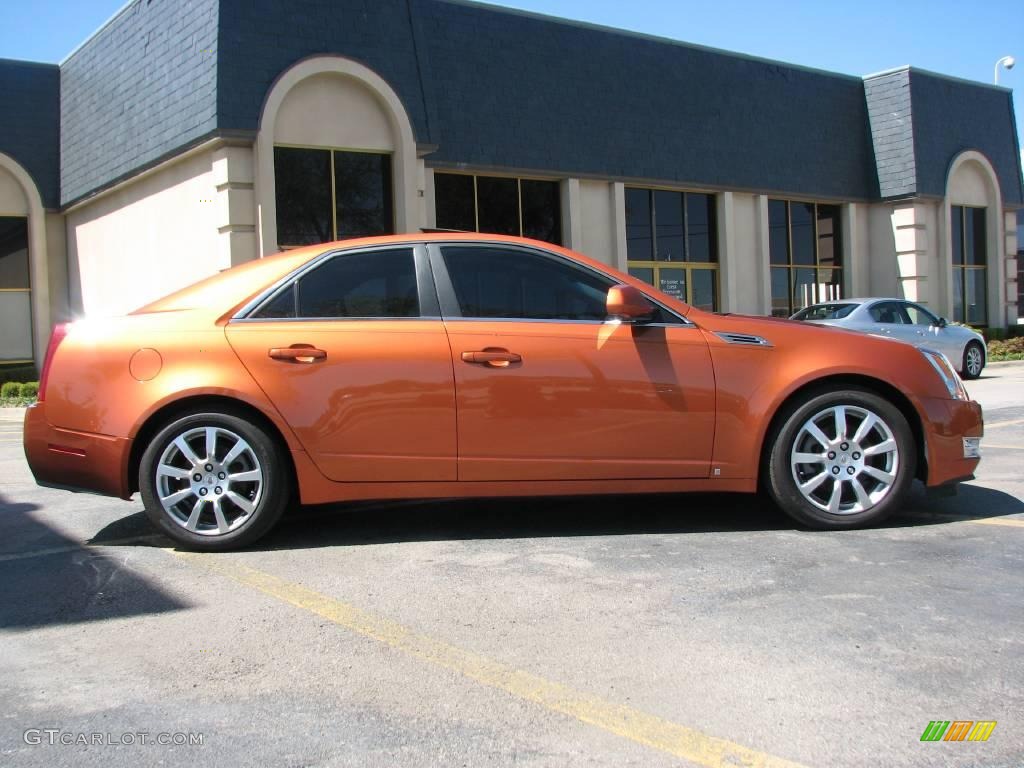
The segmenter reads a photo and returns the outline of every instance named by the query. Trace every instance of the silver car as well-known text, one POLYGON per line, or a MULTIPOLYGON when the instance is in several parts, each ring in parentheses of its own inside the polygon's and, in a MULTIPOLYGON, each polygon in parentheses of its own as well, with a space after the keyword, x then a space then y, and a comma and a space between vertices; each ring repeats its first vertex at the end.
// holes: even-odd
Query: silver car
POLYGON ((791 319, 838 327, 878 335, 884 335, 922 347, 927 347, 944 353, 965 380, 979 377, 987 361, 985 340, 980 334, 966 327, 948 324, 945 318, 938 317, 922 306, 902 299, 882 298, 863 298, 831 301, 810 306, 794 314, 791 319))

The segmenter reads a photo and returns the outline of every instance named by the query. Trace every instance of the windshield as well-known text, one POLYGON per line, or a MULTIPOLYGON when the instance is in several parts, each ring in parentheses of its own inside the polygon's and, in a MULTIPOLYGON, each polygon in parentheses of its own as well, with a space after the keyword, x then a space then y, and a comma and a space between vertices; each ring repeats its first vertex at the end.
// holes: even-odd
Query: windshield
POLYGON ((804 321, 827 320, 834 320, 844 318, 853 312, 860 305, 853 303, 830 303, 828 304, 820 304, 811 306, 800 311, 793 315, 791 319, 804 321))

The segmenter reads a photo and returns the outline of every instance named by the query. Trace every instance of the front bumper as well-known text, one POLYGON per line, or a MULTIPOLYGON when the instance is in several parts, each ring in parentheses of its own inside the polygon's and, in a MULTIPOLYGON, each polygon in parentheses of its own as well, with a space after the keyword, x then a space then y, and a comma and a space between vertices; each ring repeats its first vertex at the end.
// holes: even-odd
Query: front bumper
POLYGON ((931 487, 972 478, 981 456, 970 456, 964 438, 982 438, 984 430, 982 408, 977 402, 939 399, 926 399, 921 402, 925 412, 924 424, 928 466, 926 485, 931 487))
POLYGON ((27 409, 24 425, 24 448, 27 461, 36 481, 41 485, 127 498, 131 495, 127 487, 127 472, 131 443, 130 439, 56 428, 46 420, 45 403, 36 403, 27 409))

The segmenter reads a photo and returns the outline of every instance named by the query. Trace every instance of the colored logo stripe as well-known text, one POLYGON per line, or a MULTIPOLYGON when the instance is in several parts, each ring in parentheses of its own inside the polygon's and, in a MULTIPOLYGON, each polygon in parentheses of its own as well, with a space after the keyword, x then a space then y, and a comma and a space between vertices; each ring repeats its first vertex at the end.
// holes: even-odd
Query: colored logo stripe
POLYGON ((930 721, 919 740, 928 742, 941 741, 987 741, 996 726, 997 721, 930 721))

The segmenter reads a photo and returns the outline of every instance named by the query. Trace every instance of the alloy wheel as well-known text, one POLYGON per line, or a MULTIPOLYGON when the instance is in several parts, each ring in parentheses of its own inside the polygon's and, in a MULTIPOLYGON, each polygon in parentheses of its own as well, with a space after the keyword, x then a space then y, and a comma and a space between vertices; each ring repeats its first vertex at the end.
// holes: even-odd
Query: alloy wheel
POLYGON ((209 536, 223 535, 239 528, 249 520, 258 506, 264 491, 265 475, 256 453, 248 442, 233 431, 217 426, 201 426, 186 430, 169 442, 160 457, 155 470, 157 495, 162 508, 174 522, 191 533, 209 536))
POLYGON ((805 421, 798 431, 791 450, 790 461, 796 486, 804 498, 820 510, 836 515, 851 515, 869 510, 884 500, 896 483, 900 462, 899 448, 892 429, 879 415, 864 407, 849 405, 835 405, 820 411, 805 421))

